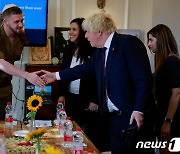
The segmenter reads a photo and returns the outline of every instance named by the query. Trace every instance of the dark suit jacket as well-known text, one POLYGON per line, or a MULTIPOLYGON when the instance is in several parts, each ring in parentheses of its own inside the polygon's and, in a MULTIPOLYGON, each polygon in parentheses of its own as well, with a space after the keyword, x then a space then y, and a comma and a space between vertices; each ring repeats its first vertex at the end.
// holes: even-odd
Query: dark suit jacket
MULTIPOLYGON (((106 85, 108 96, 112 102, 118 109, 127 114, 131 115, 132 111, 139 111, 144 113, 152 108, 150 106, 154 105, 152 100, 152 77, 149 60, 147 54, 146 48, 140 40, 134 36, 118 34, 115 32, 111 43, 107 60, 106 65, 106 85)), ((101 53, 98 48, 91 61, 75 67, 75 68, 66 70, 61 72, 59 72, 61 80, 67 81, 79 78, 91 71, 95 71, 98 85, 98 90, 100 106, 100 109, 102 109, 102 78, 101 63, 100 59, 101 53)))
MULTIPOLYGON (((79 91, 80 103, 78 103, 82 106, 78 106, 82 109, 81 110, 88 108, 90 102, 92 102, 98 104, 97 87, 96 78, 94 73, 88 73, 88 74, 81 78, 80 81, 80 87, 79 91)), ((63 59, 62 68, 63 70, 69 68, 70 68, 70 63, 71 65, 72 58, 74 54, 74 50, 68 50, 64 55, 63 59)), ((59 91, 59 96, 65 96, 66 98, 67 94, 69 85, 69 82, 65 82, 61 81, 59 82, 60 86, 59 91)), ((89 60, 92 56, 94 52, 94 51, 93 47, 91 53, 89 53, 86 51, 83 52, 87 52, 86 57, 85 55, 84 60, 85 62, 89 60)))

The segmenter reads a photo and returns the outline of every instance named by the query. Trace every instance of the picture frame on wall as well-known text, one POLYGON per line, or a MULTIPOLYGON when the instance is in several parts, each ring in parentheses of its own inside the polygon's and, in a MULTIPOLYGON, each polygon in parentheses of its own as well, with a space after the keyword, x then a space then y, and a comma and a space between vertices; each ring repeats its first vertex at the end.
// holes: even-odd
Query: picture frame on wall
POLYGON ((29 64, 51 64, 51 41, 48 37, 47 39, 47 43, 46 47, 29 47, 29 64))

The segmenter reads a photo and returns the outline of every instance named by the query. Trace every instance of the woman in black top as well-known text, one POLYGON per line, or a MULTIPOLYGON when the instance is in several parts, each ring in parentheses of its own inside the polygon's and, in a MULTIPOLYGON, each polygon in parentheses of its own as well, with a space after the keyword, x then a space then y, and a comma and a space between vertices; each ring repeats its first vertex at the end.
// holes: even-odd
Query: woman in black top
MULTIPOLYGON (((150 50, 154 53, 155 53, 155 73, 154 71, 155 79, 155 96, 157 103, 158 111, 158 115, 159 115, 156 127, 157 128, 158 136, 159 139, 165 141, 169 141, 174 137, 180 137, 180 105, 179 107, 180 99, 180 60, 177 47, 176 41, 171 31, 166 25, 160 24, 153 28, 147 33, 148 41, 148 46, 150 50)), ((161 152, 164 153, 163 149, 161 149, 161 152)))

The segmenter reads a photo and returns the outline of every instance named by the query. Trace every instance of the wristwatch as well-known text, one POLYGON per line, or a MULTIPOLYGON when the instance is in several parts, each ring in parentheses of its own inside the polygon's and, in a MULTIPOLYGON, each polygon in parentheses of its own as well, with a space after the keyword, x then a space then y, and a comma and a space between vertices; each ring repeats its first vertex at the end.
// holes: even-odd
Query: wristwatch
POLYGON ((169 123, 172 123, 173 120, 171 118, 165 117, 165 121, 169 123))

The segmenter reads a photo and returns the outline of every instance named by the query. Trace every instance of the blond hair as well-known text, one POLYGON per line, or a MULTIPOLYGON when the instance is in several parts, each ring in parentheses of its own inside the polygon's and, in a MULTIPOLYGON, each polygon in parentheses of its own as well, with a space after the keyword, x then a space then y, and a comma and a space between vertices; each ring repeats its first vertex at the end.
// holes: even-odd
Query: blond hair
POLYGON ((104 12, 99 12, 101 13, 96 13, 89 17, 90 18, 85 19, 82 25, 82 26, 85 31, 96 32, 100 31, 108 34, 112 34, 111 33, 116 31, 116 26, 111 16, 112 15, 107 14, 104 12))

